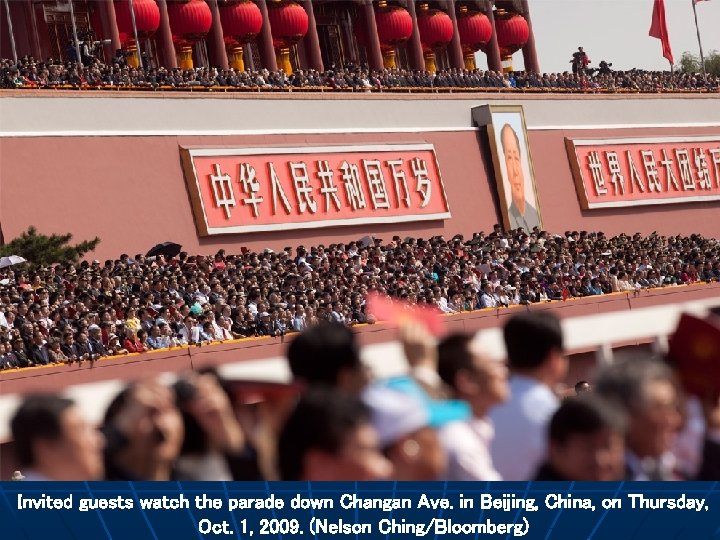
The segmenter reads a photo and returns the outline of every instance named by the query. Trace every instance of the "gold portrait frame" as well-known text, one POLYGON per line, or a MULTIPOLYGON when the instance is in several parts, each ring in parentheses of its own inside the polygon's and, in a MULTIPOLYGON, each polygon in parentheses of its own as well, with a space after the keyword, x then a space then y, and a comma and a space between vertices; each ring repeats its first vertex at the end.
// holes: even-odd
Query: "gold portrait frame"
POLYGON ((534 225, 543 230, 543 223, 532 157, 527 132, 527 128, 523 107, 519 105, 485 105, 475 112, 474 116, 478 125, 485 125, 489 140, 498 195, 503 224, 506 230, 517 228, 518 224, 511 222, 510 210, 513 201, 506 169, 503 165, 504 155, 501 138, 501 131, 506 124, 510 124, 510 126, 518 137, 520 154, 526 161, 526 167, 523 167, 524 175, 530 175, 525 181, 526 204, 530 203, 530 207, 537 213, 537 221, 530 219, 527 232, 532 232, 534 225), (499 115, 516 115, 516 119, 512 122, 499 118, 499 115), (532 201, 527 197, 528 193, 532 193, 532 201), (529 180, 530 189, 526 186, 529 180))

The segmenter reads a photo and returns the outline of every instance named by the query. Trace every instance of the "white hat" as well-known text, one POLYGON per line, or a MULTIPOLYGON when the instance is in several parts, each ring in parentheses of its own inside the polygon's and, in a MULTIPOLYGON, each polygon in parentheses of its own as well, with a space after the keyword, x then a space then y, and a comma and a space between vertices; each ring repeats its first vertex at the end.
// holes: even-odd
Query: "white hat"
POLYGON ((391 445, 407 435, 415 432, 429 425, 430 419, 426 408, 422 402, 413 396, 380 384, 376 384, 367 388, 363 393, 362 398, 364 402, 371 410, 372 422, 378 434, 381 447, 386 447, 391 445))

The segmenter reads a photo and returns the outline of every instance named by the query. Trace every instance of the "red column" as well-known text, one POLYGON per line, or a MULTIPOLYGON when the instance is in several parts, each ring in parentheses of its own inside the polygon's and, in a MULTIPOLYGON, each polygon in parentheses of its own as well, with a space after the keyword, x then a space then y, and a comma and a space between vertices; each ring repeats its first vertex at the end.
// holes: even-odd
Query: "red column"
POLYGON ((372 0, 363 0, 363 4, 366 23, 367 43, 368 60, 369 68, 376 71, 383 70, 384 66, 375 17, 375 12, 373 6, 372 0))
POLYGON ((229 68, 227 53, 225 48, 224 37, 217 0, 206 0, 210 8, 212 15, 212 23, 209 35, 207 39, 209 60, 212 67, 224 70, 229 68))
MULTIPOLYGON (((17 2, 9 2, 10 12, 10 16, 12 21, 14 41, 15 41, 18 59, 27 56, 31 56, 33 53, 31 45, 31 41, 29 27, 29 22, 25 16, 25 6, 17 2)), ((0 13, 4 19, 6 16, 6 7, 3 0, 0 13)))
POLYGON ((407 45, 408 55, 408 59, 413 70, 425 70, 425 65, 417 20, 415 5, 415 0, 406 0, 406 7, 411 16, 413 24, 413 31, 407 45))
POLYGON ((175 49, 172 37, 172 32, 170 26, 166 0, 157 0, 160 13, 159 41, 161 51, 160 55, 162 64, 166 69, 173 69, 178 67, 175 49))
POLYGON ((106 59, 109 61, 113 58, 116 51, 121 48, 119 33, 116 21, 116 15, 113 1, 101 0, 96 0, 96 8, 99 12, 103 31, 103 39, 111 39, 111 45, 104 46, 106 59))
POLYGON ((31 0, 25 0, 24 5, 25 17, 28 24, 29 36, 32 55, 36 60, 42 60, 42 55, 39 41, 37 23, 35 14, 31 0))
POLYGON ((303 40, 303 44, 308 62, 310 67, 320 72, 324 71, 324 66, 318 37, 316 20, 314 16, 314 12, 312 0, 303 0, 302 5, 307 13, 309 22, 308 31, 303 40))
POLYGON ((491 39, 487 46, 487 53, 486 51, 488 66, 489 70, 498 72, 502 72, 502 66, 495 25, 494 13, 491 6, 487 13, 487 14, 492 26, 492 34, 491 39))
POLYGON ((533 29, 529 12, 529 4, 528 0, 522 0, 522 9, 529 28, 529 38, 522 50, 524 59, 525 70, 539 73, 540 69, 537 54, 534 37, 533 29))
POLYGON ((460 69, 465 69, 464 58, 457 23, 455 4, 455 0, 447 0, 447 10, 453 25, 453 36, 450 44, 449 51, 450 62, 453 68, 460 69))
POLYGON ((272 38, 271 27, 269 22, 268 11, 266 0, 257 0, 257 4, 261 11, 263 19, 263 24, 257 43, 260 49, 260 56, 263 67, 271 71, 278 71, 277 64, 272 38))

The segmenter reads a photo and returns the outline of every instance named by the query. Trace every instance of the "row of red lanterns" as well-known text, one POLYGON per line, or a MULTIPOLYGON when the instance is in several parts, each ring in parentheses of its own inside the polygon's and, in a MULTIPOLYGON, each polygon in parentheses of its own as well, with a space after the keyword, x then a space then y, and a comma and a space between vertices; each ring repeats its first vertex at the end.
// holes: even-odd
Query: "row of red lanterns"
MULTIPOLYGON (((209 31, 212 24, 212 15, 209 7, 205 0, 176 0, 168 2, 168 15, 175 42, 192 42, 202 38, 209 31)), ((220 16, 224 34, 227 39, 242 43, 252 40, 260 32, 262 25, 262 15, 257 5, 249 0, 241 0, 233 3, 227 3, 220 8, 220 16)), ((292 45, 306 34, 308 27, 308 15, 300 5, 293 3, 284 3, 276 7, 270 3, 268 14, 275 44, 279 47, 292 45)), ((156 0, 133 0, 133 10, 139 39, 152 35, 158 29, 160 22, 160 13, 156 0)), ((116 0, 115 4, 116 18, 121 42, 126 43, 134 39, 129 0, 116 0)))
MULTIPOLYGON (((175 0, 168 2, 168 14, 175 44, 186 45, 195 42, 209 31, 212 23, 212 14, 205 0, 175 0)), ((223 31, 227 44, 242 44, 254 39, 262 28, 262 15, 257 5, 250 0, 231 0, 224 3, 220 9, 223 31)), ((278 49, 288 48, 299 41, 308 31, 308 15, 301 6, 293 2, 273 3, 269 4, 268 15, 273 37, 274 46, 278 49)), ((384 49, 391 49, 410 38, 413 27, 409 12, 400 6, 376 11, 375 15, 379 41, 384 49)), ((423 48, 428 51, 447 45, 453 37, 453 24, 451 18, 443 11, 433 10, 416 17, 423 48)), ((489 41, 492 34, 492 25, 487 17, 480 13, 469 13, 458 18, 458 31, 462 47, 467 54, 482 49, 489 41)), ((497 18, 495 24, 501 56, 506 57, 520 49, 528 40, 529 30, 527 22, 520 14, 497 18)), ((146 38, 158 29, 160 21, 159 8, 154 0, 132 0, 138 38, 146 38)), ((116 16, 121 42, 128 43, 134 40, 129 0, 115 0, 116 16)), ((355 31, 359 44, 364 45, 366 41, 365 25, 357 25, 355 31)))
MULTIPOLYGON (((408 40, 412 33, 412 16, 402 7, 389 7, 391 8, 376 11, 375 16, 379 40, 382 48, 386 50, 394 47, 408 40)), ((418 16, 417 21, 420 38, 423 48, 426 52, 445 46, 452 40, 454 30, 452 20, 444 11, 432 10, 418 16)), ((468 13, 458 17, 457 23, 461 46, 466 54, 471 54, 486 47, 492 36, 492 25, 488 17, 481 13, 468 13)), ((499 48, 503 57, 509 56, 523 46, 529 38, 529 28, 526 20, 520 15, 496 18, 496 29, 499 48)), ((361 46, 366 45, 366 26, 359 20, 355 27, 356 38, 361 46)))

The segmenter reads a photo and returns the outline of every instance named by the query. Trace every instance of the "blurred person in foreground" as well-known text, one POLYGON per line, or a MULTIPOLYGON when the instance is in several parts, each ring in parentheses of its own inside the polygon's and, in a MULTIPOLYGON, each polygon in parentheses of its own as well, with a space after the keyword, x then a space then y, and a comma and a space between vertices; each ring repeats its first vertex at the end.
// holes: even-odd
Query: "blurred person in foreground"
POLYGON ((369 375, 360 358, 360 351, 354 335, 350 329, 338 323, 325 323, 309 327, 292 340, 288 349, 287 354, 290 369, 295 380, 309 386, 325 386, 358 396, 369 381, 369 375))
POLYGON ((458 333, 447 336, 440 342, 438 350, 438 371, 441 378, 454 392, 456 397, 467 402, 472 409, 472 416, 467 420, 450 422, 441 428, 439 432, 441 442, 448 455, 447 481, 492 481, 503 480, 493 465, 490 449, 495 430, 488 414, 493 407, 506 401, 509 397, 508 370, 503 363, 491 360, 480 350, 472 335, 458 333))
POLYGON ((593 395, 585 394, 578 397, 567 398, 553 416, 550 423, 548 433, 548 460, 539 468, 534 481, 619 481, 624 479, 625 471, 624 452, 625 419, 621 411, 593 395))
POLYGON ((18 409, 11 421, 11 430, 18 461, 22 469, 25 480, 91 481, 103 479, 103 460, 102 453, 104 442, 102 436, 83 418, 79 409, 72 400, 54 395, 38 395, 27 397, 18 409))
POLYGON ((363 393, 362 400, 371 409, 372 424, 378 434, 380 446, 394 468, 393 480, 430 481, 444 478, 447 468, 447 457, 442 447, 436 430, 437 420, 433 422, 433 418, 440 418, 445 415, 442 403, 424 400, 419 396, 389 386, 385 383, 381 382, 369 386, 363 393))
POLYGON ((178 478, 176 463, 181 451, 184 435, 184 428, 182 416, 177 406, 175 393, 171 389, 155 380, 147 380, 130 384, 115 397, 106 411, 103 428, 107 441, 105 458, 106 476, 108 480, 174 480, 178 478))
POLYGON ((348 481, 385 480, 392 478, 393 465, 380 451, 378 435, 373 427, 369 409, 356 397, 327 388, 312 388, 303 395, 285 422, 278 439, 278 466, 282 480, 296 480, 319 481, 327 480, 348 481))
POLYGON ((559 320, 548 312, 530 312, 513 316, 505 325, 503 333, 511 374, 510 383, 510 400, 494 408, 489 415, 497 431, 492 446, 493 463, 503 479, 509 481, 528 481, 546 457, 546 432, 550 419, 561 403, 554 392, 555 386, 565 379, 568 369, 568 361, 563 352, 563 335, 559 320))
POLYGON ((626 480, 677 480, 681 479, 720 480, 720 405, 717 401, 705 407, 706 431, 701 464, 695 478, 687 478, 682 472, 683 464, 678 462, 672 450, 682 427, 683 420, 681 412, 682 399, 672 370, 662 359, 650 356, 626 358, 607 367, 599 373, 595 388, 597 394, 623 408, 628 417, 628 428, 626 438, 626 480))
POLYGON ((254 480, 261 479, 257 463, 257 456, 236 416, 231 398, 223 386, 223 382, 214 371, 205 371, 198 373, 194 372, 184 375, 174 386, 177 402, 183 418, 184 436, 180 456, 175 467, 178 479, 205 481, 254 480))

